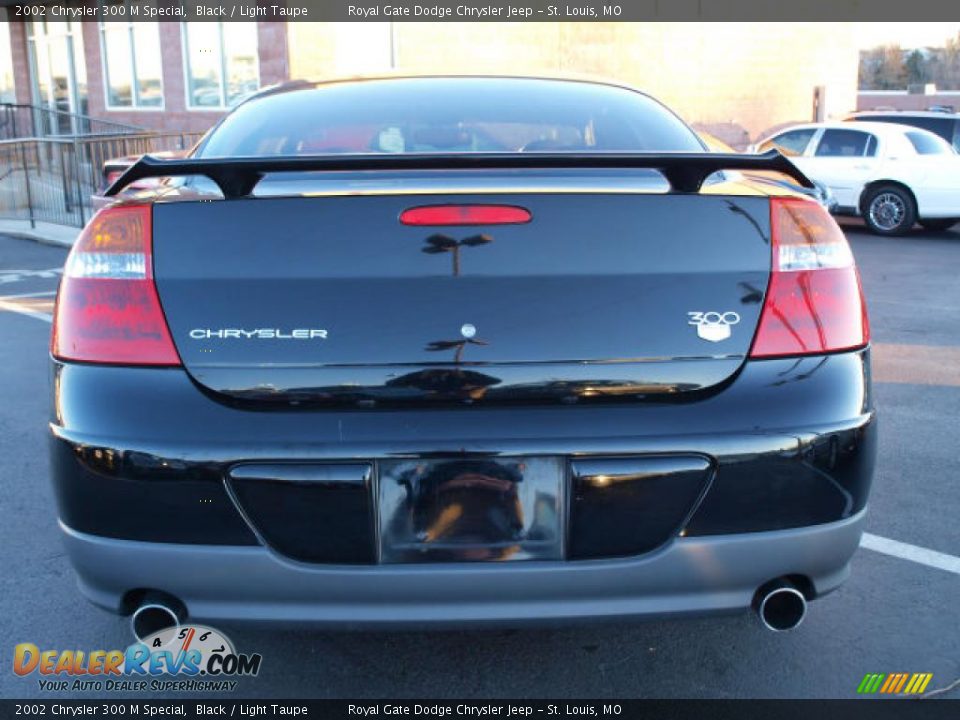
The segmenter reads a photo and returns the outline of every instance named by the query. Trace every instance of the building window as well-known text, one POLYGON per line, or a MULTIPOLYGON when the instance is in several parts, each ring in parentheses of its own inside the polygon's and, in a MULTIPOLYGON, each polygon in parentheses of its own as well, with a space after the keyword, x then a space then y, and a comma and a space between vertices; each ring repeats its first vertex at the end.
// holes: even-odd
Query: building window
POLYGON ((188 107, 195 109, 220 109, 232 106, 259 87, 257 35, 257 23, 190 22, 185 24, 184 36, 188 107))
POLYGON ((81 28, 78 23, 67 21, 30 20, 26 25, 33 103, 44 110, 34 115, 34 132, 39 135, 80 133, 88 131, 88 121, 80 116, 87 114, 87 80, 81 28))
POLYGON ((107 108, 112 109, 137 108, 163 108, 163 90, 159 26, 157 22, 100 21, 101 40, 107 108))

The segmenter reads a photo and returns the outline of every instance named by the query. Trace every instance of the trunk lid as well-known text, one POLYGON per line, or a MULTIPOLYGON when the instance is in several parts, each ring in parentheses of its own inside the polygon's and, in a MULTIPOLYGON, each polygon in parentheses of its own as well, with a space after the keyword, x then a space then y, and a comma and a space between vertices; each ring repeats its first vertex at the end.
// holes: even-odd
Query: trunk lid
POLYGON ((154 270, 159 296, 184 367, 200 385, 219 394, 258 403, 384 403, 532 401, 679 395, 711 388, 734 375, 747 356, 759 317, 770 271, 769 207, 767 198, 688 194, 551 192, 545 193, 265 197, 207 202, 158 202, 154 208, 154 270), (505 204, 528 209, 533 218, 524 225, 405 227, 399 215, 410 207, 445 204, 505 204))

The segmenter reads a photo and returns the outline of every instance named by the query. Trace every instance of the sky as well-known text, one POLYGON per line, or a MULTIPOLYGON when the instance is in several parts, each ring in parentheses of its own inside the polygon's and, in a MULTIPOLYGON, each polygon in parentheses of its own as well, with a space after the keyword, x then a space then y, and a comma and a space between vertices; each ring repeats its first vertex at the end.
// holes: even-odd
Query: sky
POLYGON ((856 23, 857 41, 860 49, 868 48, 886 44, 898 44, 904 48, 911 48, 927 46, 942 46, 946 38, 955 37, 960 31, 960 22, 912 22, 884 23, 856 23))

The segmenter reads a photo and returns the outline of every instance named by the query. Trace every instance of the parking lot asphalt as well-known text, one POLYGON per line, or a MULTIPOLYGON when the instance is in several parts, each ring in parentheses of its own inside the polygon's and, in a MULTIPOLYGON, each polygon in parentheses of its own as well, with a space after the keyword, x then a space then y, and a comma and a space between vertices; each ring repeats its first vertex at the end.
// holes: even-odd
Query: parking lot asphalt
MULTIPOLYGON (((960 678, 960 461, 960 226, 943 233, 916 231, 904 238, 877 238, 852 221, 844 226, 857 257, 871 312, 877 401, 880 411, 880 455, 867 524, 870 535, 907 544, 909 552, 886 553, 861 547, 854 560, 851 579, 838 591, 813 603, 804 624, 792 633, 771 634, 750 614, 668 622, 624 623, 525 630, 366 633, 223 626, 239 650, 264 656, 259 677, 243 679, 232 697, 523 698, 618 697, 853 697, 865 673, 932 672, 927 694, 960 678)), ((103 693, 41 693, 36 675, 21 679, 10 670, 14 644, 30 641, 45 649, 124 649, 132 640, 127 621, 95 608, 81 598, 59 538, 47 459, 49 315, 65 249, 0 236, 0 568, 0 677, 0 697, 102 697, 103 693)), ((942 695, 960 700, 960 688, 942 695)), ((116 697, 151 697, 120 693, 116 697)))

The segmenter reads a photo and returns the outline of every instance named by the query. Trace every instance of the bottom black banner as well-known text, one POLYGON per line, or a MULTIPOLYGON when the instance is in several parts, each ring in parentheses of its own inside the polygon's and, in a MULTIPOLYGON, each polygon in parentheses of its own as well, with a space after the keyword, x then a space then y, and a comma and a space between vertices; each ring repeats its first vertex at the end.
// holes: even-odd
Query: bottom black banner
POLYGON ((936 720, 959 717, 960 703, 950 700, 895 699, 885 700, 512 700, 482 701, 442 700, 233 700, 226 701, 150 700, 43 700, 0 700, 0 718, 219 718, 318 718, 326 719, 389 718, 503 718, 509 720, 524 718, 613 718, 655 720, 810 720, 855 720, 859 718, 874 720, 936 720))

